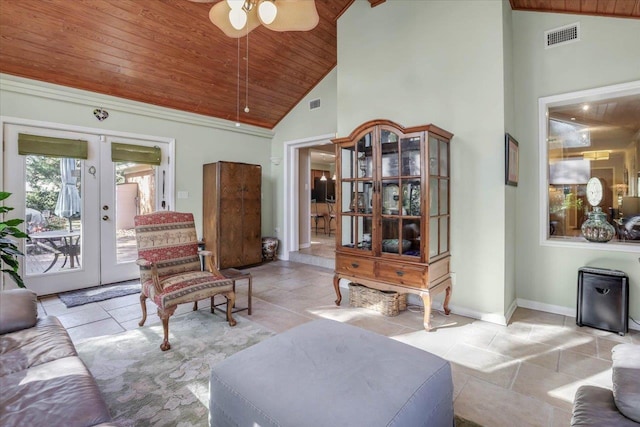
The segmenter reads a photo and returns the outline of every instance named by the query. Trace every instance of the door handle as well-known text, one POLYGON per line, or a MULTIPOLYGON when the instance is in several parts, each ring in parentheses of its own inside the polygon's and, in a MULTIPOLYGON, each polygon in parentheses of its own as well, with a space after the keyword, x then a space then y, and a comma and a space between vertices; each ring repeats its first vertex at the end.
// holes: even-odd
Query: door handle
POLYGON ((399 270, 395 272, 397 273, 396 274, 401 277, 404 275, 404 272, 399 270))
POLYGON ((351 263, 351 266, 354 268, 358 268, 359 266, 359 264, 354 262, 355 263, 351 263))
POLYGON ((105 221, 109 220, 109 216, 105 215, 102 217, 103 222, 104 221, 105 221))

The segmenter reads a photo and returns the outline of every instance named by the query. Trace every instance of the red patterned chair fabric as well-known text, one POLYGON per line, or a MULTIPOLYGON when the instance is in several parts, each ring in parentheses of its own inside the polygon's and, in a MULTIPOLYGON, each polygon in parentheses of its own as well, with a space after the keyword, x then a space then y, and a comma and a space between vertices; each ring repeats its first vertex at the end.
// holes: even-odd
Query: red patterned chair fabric
MULTIPOLYGON (((158 316, 163 320, 164 338, 161 348, 164 352, 170 348, 168 340, 168 319, 175 311, 178 304, 193 302, 195 311, 199 300, 211 297, 213 313, 213 297, 218 294, 224 294, 227 299, 227 319, 232 327, 236 324, 231 312, 235 299, 232 282, 220 274, 209 258, 206 263, 210 271, 202 271, 198 250, 196 230, 192 214, 165 211, 134 217, 141 281, 142 289, 140 297, 143 317, 138 325, 143 326, 146 319, 146 299, 150 298, 158 307, 158 316)), ((211 252, 200 252, 209 257, 211 252)))

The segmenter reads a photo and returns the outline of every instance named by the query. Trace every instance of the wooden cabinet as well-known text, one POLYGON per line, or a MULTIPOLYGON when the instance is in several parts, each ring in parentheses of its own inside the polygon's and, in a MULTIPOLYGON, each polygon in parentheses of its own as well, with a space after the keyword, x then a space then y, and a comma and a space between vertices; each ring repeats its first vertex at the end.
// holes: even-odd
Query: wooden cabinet
POLYGON ((261 216, 261 165, 227 162, 218 162, 203 165, 203 234, 206 250, 211 251, 213 255, 214 264, 220 269, 245 266, 260 263, 262 259, 261 216))
POLYGON ((336 305, 341 303, 339 280, 345 279, 381 290, 392 290, 402 293, 413 293, 421 296, 425 305, 424 326, 430 330, 431 295, 446 290, 444 312, 449 313, 448 304, 451 292, 450 266, 450 142, 452 134, 434 125, 426 125, 406 128, 387 120, 375 120, 363 124, 353 131, 350 136, 333 140, 336 146, 337 204, 336 261, 334 285, 337 296, 336 305))

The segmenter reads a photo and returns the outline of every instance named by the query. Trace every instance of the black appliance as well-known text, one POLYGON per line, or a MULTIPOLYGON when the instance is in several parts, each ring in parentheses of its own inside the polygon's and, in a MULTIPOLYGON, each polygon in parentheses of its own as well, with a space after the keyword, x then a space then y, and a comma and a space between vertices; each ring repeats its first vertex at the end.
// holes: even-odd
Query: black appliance
POLYGON ((578 271, 578 289, 576 322, 578 326, 587 326, 617 333, 623 335, 628 332, 629 279, 625 272, 617 270, 587 267, 581 267, 578 271))

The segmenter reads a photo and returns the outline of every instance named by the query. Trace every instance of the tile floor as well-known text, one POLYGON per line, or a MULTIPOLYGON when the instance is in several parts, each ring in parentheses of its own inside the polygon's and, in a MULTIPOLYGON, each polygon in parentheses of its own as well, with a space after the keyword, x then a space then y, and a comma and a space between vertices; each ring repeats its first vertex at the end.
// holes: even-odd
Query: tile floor
MULTIPOLYGON (((246 311, 236 313, 277 333, 319 317, 329 318, 349 323, 390 337, 441 356, 452 363, 456 413, 486 426, 569 426, 573 394, 582 383, 611 387, 610 349, 619 342, 634 342, 640 344, 640 333, 635 330, 623 337, 594 329, 576 327, 574 318, 519 308, 506 327, 455 315, 446 316, 438 312, 433 313, 434 332, 421 330, 422 316, 418 307, 411 307, 396 317, 388 318, 367 309, 348 307, 348 292, 343 290, 342 307, 335 307, 332 270, 316 266, 284 261, 275 261, 249 269, 253 275, 253 314, 248 317, 246 311)), ((88 338, 136 328, 140 315, 138 294, 67 309, 56 296, 42 297, 39 307, 40 313, 58 316, 75 342, 88 338)), ((246 305, 246 280, 237 283, 238 307, 246 305)), ((148 324, 159 322, 154 308, 150 303, 148 324)), ((179 307, 176 316, 191 311, 190 304, 179 307)), ((172 343, 179 346, 179 337, 173 337, 172 343)), ((200 309, 208 309, 203 300, 200 309)))

